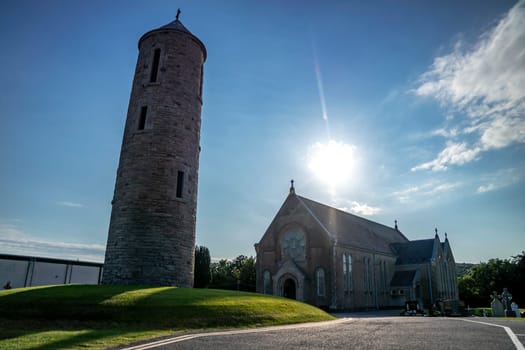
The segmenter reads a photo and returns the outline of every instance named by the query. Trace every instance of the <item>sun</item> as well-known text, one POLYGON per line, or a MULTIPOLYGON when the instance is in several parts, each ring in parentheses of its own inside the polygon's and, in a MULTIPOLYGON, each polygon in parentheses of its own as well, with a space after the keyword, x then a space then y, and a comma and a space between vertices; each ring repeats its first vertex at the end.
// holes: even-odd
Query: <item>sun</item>
POLYGON ((355 146, 341 142, 331 140, 326 143, 318 142, 311 146, 309 154, 309 159, 308 168, 315 174, 318 179, 334 188, 342 185, 348 182, 354 170, 355 162, 355 146))

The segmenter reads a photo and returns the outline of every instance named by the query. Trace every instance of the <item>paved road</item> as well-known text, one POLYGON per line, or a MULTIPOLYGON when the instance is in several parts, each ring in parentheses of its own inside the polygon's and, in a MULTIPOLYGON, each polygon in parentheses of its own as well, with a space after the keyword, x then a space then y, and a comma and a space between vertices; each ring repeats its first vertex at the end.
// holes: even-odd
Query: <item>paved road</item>
POLYGON ((436 349, 456 349, 474 350, 483 349, 514 349, 523 350, 525 341, 525 321, 517 320, 494 320, 487 318, 439 318, 417 317, 384 317, 380 318, 346 318, 335 321, 315 324, 251 330, 182 335, 171 339, 172 343, 153 347, 133 347, 137 350, 150 348, 166 350, 171 349, 269 349, 273 350, 284 349, 436 349), (514 342, 510 336, 514 335, 514 342), (509 333, 504 327, 508 327, 509 333))

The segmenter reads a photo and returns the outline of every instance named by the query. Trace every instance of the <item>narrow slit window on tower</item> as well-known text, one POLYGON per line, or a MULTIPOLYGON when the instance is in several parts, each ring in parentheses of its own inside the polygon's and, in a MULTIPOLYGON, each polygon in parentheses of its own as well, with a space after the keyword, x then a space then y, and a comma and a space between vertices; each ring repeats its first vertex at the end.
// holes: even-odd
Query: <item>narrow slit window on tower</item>
POLYGON ((154 51, 154 55, 153 59, 151 72, 150 77, 150 82, 156 82, 158 73, 160 57, 160 49, 155 49, 154 51))
POLYGON ((182 171, 178 171, 177 176, 176 198, 182 198, 183 188, 184 172, 182 171))
POLYGON ((138 130, 145 130, 147 111, 147 106, 142 106, 141 108, 138 125, 138 130))
POLYGON ((201 65, 200 83, 199 92, 199 96, 202 100, 203 83, 203 65, 201 65))

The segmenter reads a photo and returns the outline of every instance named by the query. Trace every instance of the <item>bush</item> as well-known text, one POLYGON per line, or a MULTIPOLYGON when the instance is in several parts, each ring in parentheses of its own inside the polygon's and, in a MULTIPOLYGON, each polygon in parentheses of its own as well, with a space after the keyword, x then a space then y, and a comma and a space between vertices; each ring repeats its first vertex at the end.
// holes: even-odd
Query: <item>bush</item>
POLYGON ((481 317, 485 316, 490 317, 492 316, 491 308, 483 307, 478 307, 473 309, 474 311, 474 315, 481 317), (483 310, 485 310, 485 315, 483 314, 483 310))

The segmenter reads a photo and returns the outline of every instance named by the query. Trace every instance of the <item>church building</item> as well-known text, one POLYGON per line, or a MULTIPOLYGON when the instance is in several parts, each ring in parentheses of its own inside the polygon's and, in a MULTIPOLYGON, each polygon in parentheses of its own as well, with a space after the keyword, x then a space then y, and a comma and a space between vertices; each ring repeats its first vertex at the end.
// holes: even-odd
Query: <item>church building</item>
POLYGON ((255 246, 257 257, 257 291, 264 294, 277 295, 299 300, 325 309, 340 310, 362 310, 405 306, 405 301, 417 301, 421 307, 428 308, 442 299, 457 302, 458 298, 454 259, 448 238, 441 242, 436 230, 434 238, 410 241, 396 226, 389 227, 297 195, 292 183, 289 195, 259 242, 255 246))

